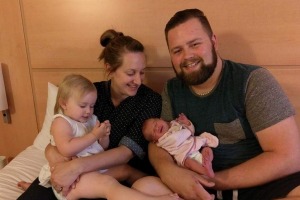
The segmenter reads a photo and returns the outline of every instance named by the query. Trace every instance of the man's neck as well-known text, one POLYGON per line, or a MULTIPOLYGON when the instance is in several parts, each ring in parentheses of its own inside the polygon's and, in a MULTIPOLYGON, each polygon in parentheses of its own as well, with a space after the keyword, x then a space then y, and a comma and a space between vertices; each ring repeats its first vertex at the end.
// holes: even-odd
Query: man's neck
POLYGON ((200 96, 205 96, 211 93, 217 85, 221 77, 223 66, 223 61, 218 55, 217 64, 217 65, 215 69, 213 74, 212 75, 207 81, 202 84, 190 86, 190 87, 194 92, 200 96))

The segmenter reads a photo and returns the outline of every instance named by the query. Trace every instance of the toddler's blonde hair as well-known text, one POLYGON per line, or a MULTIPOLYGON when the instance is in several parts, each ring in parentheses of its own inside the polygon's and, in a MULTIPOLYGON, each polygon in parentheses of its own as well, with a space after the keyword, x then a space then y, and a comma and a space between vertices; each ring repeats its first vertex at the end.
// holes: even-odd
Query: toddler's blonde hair
POLYGON ((56 103, 54 109, 54 114, 58 114, 60 109, 62 110, 59 103, 61 100, 65 101, 69 99, 72 95, 77 95, 79 98, 88 93, 91 92, 97 91, 95 85, 88 79, 81 75, 77 74, 69 74, 71 75, 67 75, 59 85, 58 91, 56 99, 56 103))

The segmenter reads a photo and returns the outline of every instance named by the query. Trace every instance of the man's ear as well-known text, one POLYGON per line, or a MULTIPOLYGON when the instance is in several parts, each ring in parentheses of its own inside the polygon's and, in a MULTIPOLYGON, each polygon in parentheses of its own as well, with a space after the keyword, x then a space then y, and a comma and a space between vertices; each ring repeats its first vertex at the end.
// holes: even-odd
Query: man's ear
POLYGON ((216 50, 218 49, 218 47, 217 38, 215 34, 213 34, 211 38, 212 43, 216 50))

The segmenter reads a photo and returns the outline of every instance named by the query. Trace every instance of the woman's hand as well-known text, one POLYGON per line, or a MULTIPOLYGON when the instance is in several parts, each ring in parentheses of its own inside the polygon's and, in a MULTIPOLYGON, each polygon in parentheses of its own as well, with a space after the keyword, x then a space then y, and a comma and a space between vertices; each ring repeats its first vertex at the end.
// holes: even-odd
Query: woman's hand
POLYGON ((72 158, 65 157, 61 155, 58 151, 56 147, 49 144, 46 148, 45 151, 45 155, 49 163, 49 164, 51 171, 51 183, 54 188, 59 192, 63 191, 63 194, 67 194, 71 187, 75 187, 75 183, 79 178, 79 172, 76 173, 77 169, 78 169, 76 161, 70 161, 72 158))
POLYGON ((50 166, 52 166, 57 163, 63 162, 71 160, 71 158, 65 157, 61 155, 57 149, 57 147, 53 146, 50 144, 48 144, 45 150, 45 155, 48 162, 50 166))
POLYGON ((70 189, 74 188, 76 183, 79 179, 80 171, 78 170, 80 165, 79 158, 66 162, 63 162, 57 163, 51 166, 51 183, 58 192, 62 191, 63 195, 66 196, 70 190, 70 189))

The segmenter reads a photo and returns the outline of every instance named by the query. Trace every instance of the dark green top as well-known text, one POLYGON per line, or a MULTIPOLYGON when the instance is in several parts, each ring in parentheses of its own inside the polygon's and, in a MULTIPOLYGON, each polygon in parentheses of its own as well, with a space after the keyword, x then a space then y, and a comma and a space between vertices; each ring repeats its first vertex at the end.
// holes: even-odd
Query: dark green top
POLYGON ((277 123, 286 118, 295 114, 295 112, 287 97, 277 82, 269 72, 264 68, 236 63, 228 60, 224 60, 221 78, 218 84, 211 93, 206 96, 200 96, 196 94, 186 85, 181 80, 174 78, 168 81, 163 94, 163 108, 162 117, 169 121, 180 113, 185 113, 195 126, 195 135, 199 134, 205 131, 214 134, 219 138, 220 144, 214 151, 213 169, 217 171, 231 167, 241 163, 261 153, 262 150, 254 133, 277 123))

